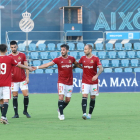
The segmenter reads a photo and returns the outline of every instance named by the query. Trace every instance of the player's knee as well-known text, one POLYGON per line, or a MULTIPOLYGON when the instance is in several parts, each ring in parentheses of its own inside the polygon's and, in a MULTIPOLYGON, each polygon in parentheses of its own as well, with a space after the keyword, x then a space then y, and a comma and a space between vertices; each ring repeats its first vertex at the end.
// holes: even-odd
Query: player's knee
POLYGON ((94 95, 90 97, 92 100, 95 100, 96 96, 94 95))
POLYGON ((83 94, 83 97, 87 98, 88 96, 88 94, 83 94))
POLYGON ((13 92, 13 95, 14 97, 19 95, 18 94, 17 92, 13 92))

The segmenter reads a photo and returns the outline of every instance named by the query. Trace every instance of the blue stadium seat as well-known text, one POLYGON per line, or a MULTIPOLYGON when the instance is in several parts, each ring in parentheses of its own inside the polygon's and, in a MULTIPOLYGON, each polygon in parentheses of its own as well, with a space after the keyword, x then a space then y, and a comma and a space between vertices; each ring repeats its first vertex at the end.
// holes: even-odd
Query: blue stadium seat
POLYGON ((122 51, 119 51, 118 53, 118 57, 121 58, 126 58, 126 52, 122 51))
POLYGON ((34 60, 33 62, 33 66, 40 66, 41 65, 41 61, 39 60, 34 60))
POLYGON ((53 59, 57 57, 58 56, 57 52, 50 52, 50 59, 53 59))
POLYGON ((76 60, 77 58, 77 52, 70 52, 70 56, 73 56, 76 60))
POLYGON ((82 56, 85 56, 85 53, 83 52, 79 52, 80 59, 82 56))
POLYGON ((108 54, 109 58, 114 59, 112 58, 116 58, 116 52, 114 51, 110 51, 108 54))
POLYGON ((18 50, 21 51, 26 51, 26 47, 25 44, 18 44, 18 50))
POLYGON ((48 59, 48 52, 40 52, 40 58, 43 59, 48 59))
POLYGON ((106 46, 106 50, 113 50, 113 44, 109 43, 107 43, 106 46))
POLYGON ((43 64, 51 62, 51 60, 45 60, 44 59, 43 64))
POLYGON ((97 56, 97 52, 93 51, 92 50, 92 54, 96 56, 97 56))
POLYGON ((84 43, 77 43, 77 50, 84 50, 84 43))
POLYGON ((83 69, 77 68, 75 69, 75 73, 82 73, 84 71, 82 70, 83 69))
POLYGON ((132 68, 126 68, 125 67, 124 72, 132 72, 132 68))
POLYGON ((140 43, 134 43, 134 49, 136 50, 140 50, 140 43))
POLYGON ((132 50, 132 44, 130 43, 126 43, 125 45, 124 43, 125 50, 132 50))
POLYGON ((129 65, 129 60, 125 59, 121 60, 121 65, 124 67, 128 67, 129 65))
POLYGON ((34 71, 36 72, 34 73, 39 73, 37 74, 42 73, 43 73, 43 70, 42 69, 38 69, 34 71))
POLYGON ((134 68, 134 72, 140 72, 140 68, 134 68))
POLYGON ((129 51, 127 52, 128 58, 135 58, 135 52, 133 51, 129 51))
POLYGON ((48 46, 48 50, 50 51, 54 51, 55 49, 55 44, 53 43, 49 43, 48 46))
POLYGON ((53 68, 57 68, 58 67, 56 63, 54 66, 53 64, 53 68))
POLYGON ((112 60, 112 67, 119 67, 119 60, 115 59, 116 60, 112 60))
POLYGON ((138 59, 132 59, 131 62, 131 66, 134 67, 138 67, 138 59))
POLYGON ((110 68, 105 68, 104 71, 106 73, 111 73, 112 71, 112 69, 110 68))
POLYGON ((30 44, 29 45, 29 51, 36 51, 36 44, 32 43, 30 44))
POLYGON ((58 69, 55 69, 55 73, 58 73, 58 69))
POLYGON ((122 68, 115 68, 115 72, 117 73, 122 72, 122 68))
POLYGON ((109 60, 102 60, 102 62, 101 62, 103 67, 109 67, 109 60))
POLYGON ((101 59, 106 58, 106 52, 102 51, 103 52, 98 52, 98 57, 101 59))
POLYGON ((60 52, 61 48, 60 46, 64 43, 58 43, 57 46, 57 50, 59 50, 60 52))
POLYGON ((115 49, 118 50, 122 50, 122 44, 120 43, 116 43, 115 45, 115 49))
POLYGON ((38 50, 41 51, 45 51, 46 49, 46 45, 44 44, 39 44, 38 46, 38 50))
POLYGON ((75 44, 73 43, 69 43, 67 44, 69 47, 70 52, 71 51, 75 50, 75 44))
POLYGON ((97 43, 96 46, 96 50, 101 51, 99 50, 103 50, 103 44, 101 43, 97 43))
POLYGON ((53 73, 53 69, 47 69, 46 68, 45 73, 53 73))
POLYGON ((38 52, 31 52, 31 59, 39 59, 39 55, 38 52))
POLYGON ((92 49, 94 45, 92 44, 94 43, 88 43, 85 45, 89 45, 88 44, 92 46, 92 49))
POLYGON ((137 57, 140 58, 140 51, 137 51, 137 57))

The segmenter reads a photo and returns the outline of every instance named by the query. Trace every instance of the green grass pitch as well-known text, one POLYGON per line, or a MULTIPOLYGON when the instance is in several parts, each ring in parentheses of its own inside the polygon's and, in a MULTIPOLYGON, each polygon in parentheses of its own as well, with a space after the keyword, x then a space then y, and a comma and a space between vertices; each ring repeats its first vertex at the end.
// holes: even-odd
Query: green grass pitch
MULTIPOLYGON (((32 118, 27 118, 22 114, 23 110, 23 96, 19 94, 19 114, 20 118, 16 119, 11 118, 14 114, 12 106, 12 100, 10 100, 8 112, 7 117, 9 121, 9 125, 0 124, 0 138, 4 140, 46 140, 44 139, 51 140, 139 140, 140 138, 140 93, 100 93, 96 100, 96 106, 92 116, 92 120, 83 120, 82 115, 81 102, 82 96, 79 92, 79 94, 73 94, 72 98, 70 103, 64 111, 65 117, 65 121, 60 121, 57 117, 57 108, 58 94, 30 94, 30 101, 29 108, 28 112, 29 112, 32 118)), ((89 105, 86 111, 88 112, 89 105)), ((88 106, 89 104, 89 98, 88 100, 88 106)))

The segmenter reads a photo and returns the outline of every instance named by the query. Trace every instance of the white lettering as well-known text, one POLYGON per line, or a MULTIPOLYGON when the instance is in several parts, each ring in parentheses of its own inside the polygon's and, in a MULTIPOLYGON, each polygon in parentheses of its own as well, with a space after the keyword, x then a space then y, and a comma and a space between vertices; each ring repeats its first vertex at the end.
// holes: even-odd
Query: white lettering
POLYGON ((88 68, 89 69, 94 67, 92 66, 84 66, 84 68, 88 68))
POLYGON ((72 65, 63 65, 62 68, 66 67, 67 68, 72 67, 72 65))
POLYGON ((105 87, 107 87, 107 84, 105 79, 104 78, 100 86, 101 88, 104 84, 105 87))
POLYGON ((118 87, 119 86, 118 83, 118 78, 116 78, 115 82, 113 78, 110 78, 110 87, 114 86, 115 88, 115 86, 118 87))
POLYGON ((127 86, 130 86, 131 78, 129 79, 126 78, 127 84, 127 86))
POLYGON ((135 83, 135 86, 139 86, 138 85, 136 78, 134 78, 132 83, 131 85, 132 87, 135 83))
POLYGON ((73 87, 76 86, 74 87, 78 87, 77 83, 76 85, 77 79, 75 78, 73 78, 73 87))
POLYGON ((126 80, 122 79, 120 85, 119 85, 121 88, 122 84, 125 86, 126 86, 125 81, 126 80))

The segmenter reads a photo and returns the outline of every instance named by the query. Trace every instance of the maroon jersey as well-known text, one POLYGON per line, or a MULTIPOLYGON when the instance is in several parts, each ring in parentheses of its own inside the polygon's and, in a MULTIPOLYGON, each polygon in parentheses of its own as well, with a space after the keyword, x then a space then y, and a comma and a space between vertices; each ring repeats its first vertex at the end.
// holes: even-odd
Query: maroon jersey
POLYGON ((81 63, 83 67, 83 70, 82 83, 89 84, 98 84, 98 79, 97 79, 94 81, 92 81, 93 75, 94 77, 97 73, 97 66, 101 65, 101 63, 98 57, 94 55, 93 54, 91 58, 87 58, 86 56, 82 56, 80 60, 79 61, 80 65, 81 63))
POLYGON ((58 83, 60 83, 68 85, 73 85, 73 75, 72 68, 72 64, 76 61, 74 57, 70 56, 69 56, 66 58, 65 58, 61 56, 59 57, 54 59, 53 62, 58 65, 58 83))
POLYGON ((5 55, 5 56, 0 55, 0 87, 2 87, 6 86, 11 87, 11 79, 12 81, 11 76, 12 66, 16 66, 18 64, 14 59, 10 57, 5 55))
MULTIPOLYGON (((25 72, 24 69, 23 69, 13 66, 12 69, 12 82, 21 82, 25 80, 26 78, 25 72)), ((8 55, 11 57, 19 63, 24 65, 24 62, 28 61, 26 59, 26 58, 25 54, 20 52, 16 55, 10 54, 8 55)))

